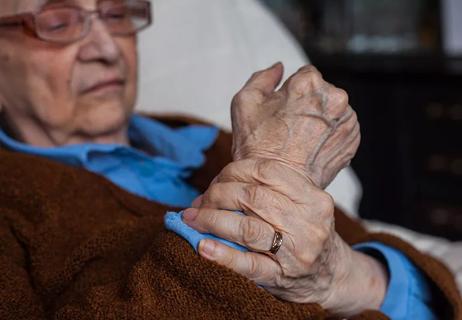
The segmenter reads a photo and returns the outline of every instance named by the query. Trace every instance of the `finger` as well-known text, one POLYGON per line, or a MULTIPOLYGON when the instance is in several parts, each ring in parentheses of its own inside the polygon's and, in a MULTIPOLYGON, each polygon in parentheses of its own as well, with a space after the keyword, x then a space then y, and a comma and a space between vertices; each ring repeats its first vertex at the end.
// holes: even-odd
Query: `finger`
POLYGON ((354 156, 359 146, 361 138, 360 132, 359 125, 356 125, 353 130, 348 136, 345 142, 334 152, 330 156, 325 162, 325 166, 328 167, 332 166, 332 164, 343 164, 343 167, 339 168, 339 170, 348 165, 351 160, 354 156))
MULTIPOLYGON (((358 138, 360 138, 360 127, 355 114, 352 110, 351 116, 347 120, 342 123, 340 123, 336 129, 328 139, 320 152, 316 161, 325 165, 334 158, 338 155, 342 155, 345 154, 345 151, 354 145, 358 144, 358 138)), ((352 158, 358 146, 355 146, 353 154, 348 153, 352 158)))
POLYGON ((358 123, 353 129, 353 130, 343 142, 341 145, 337 144, 335 149, 334 149, 329 153, 321 154, 317 162, 322 163, 323 167, 323 172, 330 173, 330 175, 323 174, 323 180, 320 184, 324 187, 328 185, 335 177, 340 170, 349 165, 355 154, 359 146, 361 138, 359 127, 358 123))
MULTIPOLYGON (((359 125, 356 114, 350 107, 348 111, 344 116, 340 118, 332 129, 329 136, 324 143, 317 156, 322 158, 322 155, 330 155, 341 146, 345 144, 349 137, 354 133, 355 127, 359 125)), ((313 158, 314 161, 317 158, 313 158)))
POLYGON ((276 88, 282 80, 284 68, 282 63, 278 62, 269 68, 258 72, 254 73, 244 86, 242 90, 255 89, 267 95, 271 94, 276 88))
POLYGON ((266 252, 270 250, 274 235, 274 228, 269 224, 260 219, 250 216, 238 214, 234 212, 222 210, 210 209, 206 208, 198 209, 186 209, 183 215, 184 222, 194 229, 202 233, 209 233, 221 238, 241 245, 253 251, 266 252))
MULTIPOLYGON (((226 183, 219 183, 215 184, 208 189, 204 195, 201 208, 209 208, 243 212, 247 215, 257 217, 272 225, 278 229, 285 230, 283 226, 287 226, 291 225, 293 221, 297 219, 301 213, 294 203, 287 197, 264 186, 239 182, 228 182, 226 183)), ((306 194, 304 199, 306 202, 306 194)))
POLYGON ((239 182, 260 184, 267 187, 272 190, 285 196, 296 203, 300 203, 307 193, 309 193, 316 188, 307 176, 279 161, 275 160, 257 159, 253 158, 236 161, 226 166, 216 178, 216 182, 239 182))
POLYGON ((262 286, 274 286, 282 274, 281 269, 277 263, 269 257, 261 254, 250 252, 242 252, 210 239, 205 239, 200 242, 199 247, 199 254, 206 259, 213 261, 238 273, 262 286))
POLYGON ((326 88, 327 88, 327 96, 328 98, 324 107, 323 113, 330 119, 336 120, 341 118, 346 115, 351 108, 349 105, 349 98, 347 93, 345 90, 338 88, 331 84, 328 84, 326 88))
MULTIPOLYGON (((247 248, 251 251, 267 255, 272 245, 275 234, 273 227, 263 221, 256 218, 218 210, 206 209, 187 209, 183 215, 185 223, 194 229, 200 232, 213 234, 218 237, 238 244, 247 248), (192 215, 196 215, 195 220, 190 220, 192 215)), ((308 224, 303 222, 294 224, 291 227, 293 234, 280 230, 283 238, 282 244, 276 254, 272 256, 273 260, 277 261, 284 275, 295 277, 303 275, 314 263, 322 251, 329 232, 324 226, 324 221, 316 222, 317 226, 308 224)))
POLYGON ((288 78, 282 86, 280 91, 284 91, 288 93, 290 97, 294 98, 298 98, 303 96, 309 93, 314 93, 319 91, 324 88, 328 83, 324 81, 320 72, 312 65, 306 65, 298 70, 298 71, 288 78))
POLYGON ((191 206, 194 208, 199 208, 201 206, 203 195, 198 196, 195 200, 194 199, 191 206))

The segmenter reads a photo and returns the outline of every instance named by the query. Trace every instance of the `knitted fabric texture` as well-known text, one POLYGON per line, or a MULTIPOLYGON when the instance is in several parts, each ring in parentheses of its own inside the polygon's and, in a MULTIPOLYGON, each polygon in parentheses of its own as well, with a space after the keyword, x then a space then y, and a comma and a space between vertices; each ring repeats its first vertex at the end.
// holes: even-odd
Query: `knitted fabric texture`
MULTIPOLYGON (((327 319, 330 315, 318 305, 289 303, 276 298, 243 277, 198 256, 187 242, 164 229, 162 219, 167 210, 175 210, 128 193, 101 177, 89 172, 36 157, 0 150, 0 319, 258 319, 327 319)), ((412 246, 397 238, 386 234, 370 234, 357 222, 336 211, 336 229, 349 244, 377 240, 402 251, 423 271, 432 283, 435 310, 441 319, 462 319, 462 304, 452 275, 441 263, 415 250, 412 246)), ((189 182, 203 192, 214 176, 230 161, 231 135, 221 132, 214 147, 206 152, 207 160, 205 166, 194 173, 189 182)), ((352 319, 387 319, 384 315, 374 311, 366 311, 352 319)), ((185 124, 183 119, 163 118, 164 122, 173 126, 185 124)))

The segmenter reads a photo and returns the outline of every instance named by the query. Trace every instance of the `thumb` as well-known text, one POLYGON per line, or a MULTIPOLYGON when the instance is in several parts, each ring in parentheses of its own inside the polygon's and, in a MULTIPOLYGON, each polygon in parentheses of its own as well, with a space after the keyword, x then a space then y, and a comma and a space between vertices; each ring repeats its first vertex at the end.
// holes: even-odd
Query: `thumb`
POLYGON ((243 89, 255 89, 262 92, 266 95, 270 94, 274 91, 281 81, 283 76, 284 71, 284 67, 281 62, 277 62, 277 63, 266 69, 257 72, 253 74, 251 78, 248 80, 243 89))

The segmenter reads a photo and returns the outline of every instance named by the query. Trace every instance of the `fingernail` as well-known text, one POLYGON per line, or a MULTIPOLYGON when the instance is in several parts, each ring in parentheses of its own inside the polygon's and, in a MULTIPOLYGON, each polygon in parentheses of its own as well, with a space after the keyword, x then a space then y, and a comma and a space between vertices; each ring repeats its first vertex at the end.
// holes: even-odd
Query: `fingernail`
POLYGON ((194 208, 187 208, 183 213, 183 220, 187 222, 191 222, 194 221, 198 214, 198 210, 194 208))
POLYGON ((214 241, 208 240, 202 240, 199 245, 199 251, 205 258, 212 259, 214 254, 215 249, 215 245, 214 241))

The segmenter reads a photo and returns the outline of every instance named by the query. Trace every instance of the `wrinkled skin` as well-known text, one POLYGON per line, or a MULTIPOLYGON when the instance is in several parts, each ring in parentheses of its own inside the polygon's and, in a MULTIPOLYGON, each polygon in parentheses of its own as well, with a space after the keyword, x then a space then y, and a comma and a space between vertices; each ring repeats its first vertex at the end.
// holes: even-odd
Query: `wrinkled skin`
POLYGON ((279 82, 282 75, 282 65, 279 64, 268 70, 254 74, 247 84, 235 97, 232 104, 232 118, 234 139, 233 152, 235 160, 250 158, 264 158, 278 160, 305 174, 319 187, 324 189, 341 169, 347 166, 357 150, 360 140, 359 125, 355 113, 349 105, 347 93, 324 81, 320 73, 311 65, 302 68, 285 82, 281 89, 274 92, 275 87, 279 82))
POLYGON ((318 303, 336 314, 348 316, 366 309, 378 309, 385 295, 387 276, 383 266, 372 258, 352 250, 334 230, 334 204, 332 198, 323 190, 342 168, 348 165, 355 153, 360 141, 359 128, 355 113, 348 104, 346 93, 325 82, 318 71, 312 66, 304 67, 286 81, 279 90, 274 91, 282 76, 282 65, 278 64, 269 69, 256 73, 235 97, 232 106, 234 144, 233 148, 234 162, 225 167, 212 183, 207 191, 184 214, 184 221, 199 231, 214 234, 247 247, 251 251, 243 253, 212 240, 203 240, 198 250, 202 256, 228 267, 254 281, 282 299, 302 303, 318 303), (274 229, 283 233, 283 245, 274 257, 267 254, 274 236, 274 229), (243 211, 245 215, 237 215, 231 211, 243 211))
MULTIPOLYGON (((0 28, 0 120, 3 126, 7 125, 9 133, 16 139, 35 146, 52 147, 71 144, 88 143, 109 143, 128 144, 127 129, 129 119, 133 111, 136 99, 137 77, 137 43, 136 36, 116 37, 110 34, 102 21, 93 18, 91 32, 83 39, 67 45, 59 45, 42 41, 28 34, 20 27, 0 28), (113 79, 120 79, 120 84, 111 86, 104 86, 94 90, 88 90, 99 83, 113 79)), ((39 10, 41 1, 34 0, 0 0, 0 17, 39 10)), ((95 10, 98 4, 97 0, 75 0, 74 4, 88 10, 95 10)))

